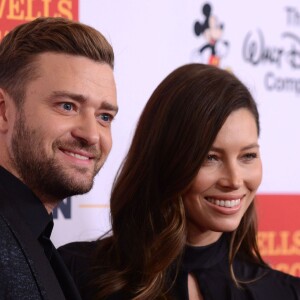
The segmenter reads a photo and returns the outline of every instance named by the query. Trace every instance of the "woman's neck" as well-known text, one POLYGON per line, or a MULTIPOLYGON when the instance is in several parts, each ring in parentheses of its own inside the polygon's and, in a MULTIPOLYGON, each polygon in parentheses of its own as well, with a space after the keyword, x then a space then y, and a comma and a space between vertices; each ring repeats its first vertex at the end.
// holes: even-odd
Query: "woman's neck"
POLYGON ((200 233, 199 234, 199 231, 195 232, 192 228, 188 228, 187 243, 188 245, 195 246, 206 246, 211 244, 215 242, 220 238, 223 233, 221 232, 207 231, 200 233))

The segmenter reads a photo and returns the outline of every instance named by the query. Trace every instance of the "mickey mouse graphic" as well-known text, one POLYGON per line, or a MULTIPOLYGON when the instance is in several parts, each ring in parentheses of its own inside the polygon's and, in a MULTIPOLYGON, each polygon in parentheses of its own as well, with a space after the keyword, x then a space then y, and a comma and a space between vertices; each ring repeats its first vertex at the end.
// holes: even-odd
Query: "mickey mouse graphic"
POLYGON ((194 31, 197 36, 203 35, 207 43, 197 50, 197 55, 203 58, 204 54, 209 54, 208 60, 205 62, 211 65, 219 66, 220 62, 221 56, 224 56, 227 51, 229 46, 228 42, 221 39, 223 34, 224 28, 224 24, 220 24, 216 16, 212 14, 212 8, 210 4, 206 3, 202 9, 205 19, 203 23, 196 21, 194 25, 194 31))

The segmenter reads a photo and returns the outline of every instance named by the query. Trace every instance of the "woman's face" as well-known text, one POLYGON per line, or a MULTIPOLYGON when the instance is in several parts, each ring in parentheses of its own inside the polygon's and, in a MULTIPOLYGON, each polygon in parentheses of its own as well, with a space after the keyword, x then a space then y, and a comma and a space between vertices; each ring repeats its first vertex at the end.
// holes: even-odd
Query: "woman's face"
POLYGON ((205 160, 191 186, 187 192, 183 195, 183 199, 187 217, 188 231, 188 243, 194 245, 204 245, 209 244, 217 240, 222 232, 229 232, 235 230, 238 226, 244 214, 253 200, 256 192, 261 182, 262 174, 262 167, 259 150, 257 128, 254 116, 249 110, 242 108, 231 113, 220 130, 205 160))

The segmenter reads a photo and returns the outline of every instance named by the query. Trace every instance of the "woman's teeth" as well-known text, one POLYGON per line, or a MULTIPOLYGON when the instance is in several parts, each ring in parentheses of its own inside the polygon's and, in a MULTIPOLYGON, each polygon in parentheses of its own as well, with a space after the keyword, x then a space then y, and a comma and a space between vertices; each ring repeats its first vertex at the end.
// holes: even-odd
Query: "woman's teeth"
POLYGON ((240 199, 232 200, 218 200, 211 198, 204 198, 208 201, 213 204, 218 206, 231 208, 239 205, 240 203, 240 199))

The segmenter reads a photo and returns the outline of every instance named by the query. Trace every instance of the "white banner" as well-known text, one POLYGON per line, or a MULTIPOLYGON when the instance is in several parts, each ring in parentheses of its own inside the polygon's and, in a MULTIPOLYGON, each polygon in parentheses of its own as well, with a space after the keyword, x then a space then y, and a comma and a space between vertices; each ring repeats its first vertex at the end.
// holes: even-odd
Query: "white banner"
POLYGON ((94 188, 88 194, 67 199, 55 212, 56 216, 53 237, 54 243, 58 246, 74 240, 86 240, 95 239, 109 229, 109 198, 112 181, 129 146, 137 120, 146 102, 154 89, 167 74, 180 65, 193 62, 213 63, 230 70, 240 78, 250 89, 258 104, 261 117, 261 136, 260 141, 264 170, 264 178, 259 192, 275 194, 283 193, 300 195, 300 177, 298 173, 300 169, 300 140, 299 136, 300 120, 300 0, 252 1, 217 0, 208 2, 191 0, 155 0, 149 1, 127 0, 116 0, 112 1, 94 0, 84 1, 79 2, 79 20, 96 28, 108 38, 115 50, 115 71, 118 93, 119 112, 113 124, 113 148, 107 162, 95 180, 94 188))

